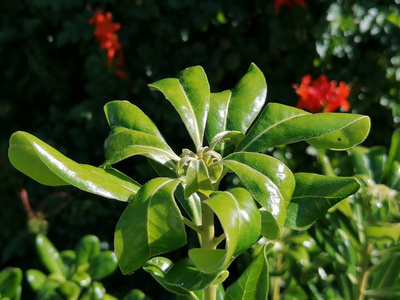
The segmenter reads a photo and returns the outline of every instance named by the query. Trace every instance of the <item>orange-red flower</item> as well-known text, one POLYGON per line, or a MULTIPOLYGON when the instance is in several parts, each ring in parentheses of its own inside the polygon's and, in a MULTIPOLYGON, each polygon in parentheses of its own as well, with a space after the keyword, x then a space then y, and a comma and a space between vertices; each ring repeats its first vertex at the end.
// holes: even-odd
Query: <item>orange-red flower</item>
POLYGON ((275 4, 274 5, 275 14, 278 15, 280 12, 281 7, 285 5, 289 7, 291 9, 293 8, 293 4, 294 5, 300 6, 306 9, 307 5, 305 2, 305 0, 274 0, 275 4))
POLYGON ((126 79, 126 74, 122 71, 123 59, 122 47, 118 40, 118 36, 116 33, 120 28, 120 23, 112 23, 112 15, 109 11, 105 14, 99 10, 95 12, 93 17, 89 20, 89 24, 94 24, 95 26, 94 34, 97 40, 100 44, 100 49, 107 49, 107 61, 109 66, 113 66, 114 57, 117 57, 116 71, 116 75, 122 78, 126 79))
POLYGON ((303 77, 300 85, 292 85, 296 90, 296 92, 299 96, 299 100, 296 107, 310 111, 311 113, 326 112, 332 112, 336 110, 340 107, 345 111, 349 111, 350 105, 347 99, 350 93, 350 89, 345 82, 340 82, 338 87, 336 81, 329 81, 325 75, 320 76, 315 80, 312 81, 310 74, 303 77))

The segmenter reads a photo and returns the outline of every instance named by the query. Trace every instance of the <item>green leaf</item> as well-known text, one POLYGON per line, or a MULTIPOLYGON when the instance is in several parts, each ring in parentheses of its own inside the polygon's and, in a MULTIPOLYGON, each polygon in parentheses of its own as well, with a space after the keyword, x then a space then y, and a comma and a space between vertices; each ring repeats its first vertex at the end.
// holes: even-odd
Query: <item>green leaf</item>
POLYGON ((207 77, 202 67, 196 66, 184 70, 177 75, 177 78, 166 78, 149 85, 148 87, 161 91, 164 95, 173 105, 181 117, 197 149, 199 149, 202 145, 205 126, 209 109, 210 95, 210 89, 207 77))
POLYGON ((251 193, 253 197, 264 209, 261 210, 262 218, 262 235, 270 239, 274 239, 280 236, 280 231, 284 224, 286 217, 286 207, 289 203, 295 186, 295 180, 293 175, 289 168, 280 161, 272 157, 262 154, 246 152, 236 152, 226 157, 222 162, 222 164, 238 175, 246 189, 251 193))
POLYGON ((201 290, 205 288, 211 284, 218 284, 225 280, 228 276, 228 271, 222 271, 215 274, 205 274, 198 270, 194 264, 188 258, 184 258, 174 265, 169 269, 165 276, 165 282, 171 285, 177 286, 189 291, 201 290), (218 283, 215 282, 218 281, 218 283))
POLYGON ((56 280, 48 279, 50 280, 46 280, 43 286, 38 292, 36 295, 36 299, 43 299, 60 300, 64 300, 64 296, 63 298, 57 291, 57 289, 61 286, 62 282, 56 280))
POLYGON ((234 283, 230 285, 226 291, 225 300, 239 300, 237 299, 248 300, 259 299, 259 300, 268 298, 269 276, 269 271, 268 262, 266 254, 266 247, 264 246, 252 262, 234 283))
POLYGON ((81 291, 80 287, 74 282, 70 281, 66 281, 58 288, 59 292, 64 296, 65 296, 65 299, 70 300, 77 300, 81 291))
POLYGON ((143 292, 137 289, 134 289, 132 290, 126 294, 122 300, 149 300, 152 298, 147 297, 143 292))
POLYGON ((217 144, 228 141, 232 141, 236 147, 237 146, 238 146, 245 136, 244 134, 239 131, 224 131, 217 133, 213 138, 210 143, 210 148, 213 149, 215 148, 217 144))
POLYGON ((61 257, 66 270, 66 277, 68 278, 75 270, 76 265, 75 264, 76 259, 76 255, 74 251, 72 250, 65 250, 59 253, 61 257))
POLYGON ((131 195, 136 193, 140 185, 128 177, 113 169, 104 169, 76 163, 63 155, 59 152, 39 139, 28 133, 19 131, 13 134, 10 140, 9 157, 11 162, 15 168, 42 184, 51 186, 72 185, 84 191, 99 195, 104 197, 123 201, 127 201, 131 195))
POLYGON ((132 272, 143 266, 150 257, 174 250, 186 244, 186 234, 182 216, 174 200, 173 194, 180 181, 167 178, 157 178, 148 182, 141 188, 125 210, 117 224, 114 243, 119 265, 123 273, 127 274, 132 272))
POLYGON ((377 147, 367 148, 359 146, 349 150, 350 157, 351 157, 355 173, 356 174, 366 175, 367 176, 374 180, 374 182, 379 183, 382 177, 387 158, 384 147, 377 147))
POLYGON ((80 271, 75 273, 74 273, 71 278, 71 280, 78 284, 80 286, 84 288, 89 287, 92 281, 90 275, 85 272, 80 271))
POLYGON ((400 253, 396 253, 385 256, 379 263, 379 264, 373 273, 373 278, 371 286, 371 289, 387 289, 394 286, 393 285, 398 279, 400 275, 400 267, 399 269, 400 261, 400 253))
POLYGON ((50 241, 44 236, 44 235, 40 234, 36 236, 36 247, 40 260, 50 273, 54 273, 61 277, 61 278, 65 278, 66 272, 65 267, 61 258, 60 254, 50 241))
POLYGON ((387 17, 387 21, 388 20, 395 25, 399 27, 400 27, 400 14, 395 11, 394 11, 387 17))
POLYGON ((365 233, 368 239, 373 241, 380 240, 392 240, 393 242, 397 242, 400 236, 400 223, 393 224, 391 223, 381 223, 377 226, 367 226, 365 229, 365 233))
POLYGON ((197 225, 201 225, 202 219, 201 200, 198 194, 194 193, 190 197, 186 198, 185 199, 183 186, 180 184, 177 188, 175 192, 175 196, 176 196, 179 202, 187 213, 192 221, 197 225))
POLYGON ((366 116, 353 114, 333 113, 327 113, 311 114, 302 110, 281 104, 273 103, 269 103, 263 111, 259 118, 249 131, 246 136, 238 147, 236 151, 244 151, 257 152, 274 146, 302 141, 306 141, 311 145, 317 148, 321 148, 337 150, 344 150, 362 142, 366 137, 369 131, 370 125, 370 119, 366 116))
POLYGON ((150 118, 142 111, 138 107, 127 101, 114 101, 107 103, 104 107, 104 111, 108 122, 111 128, 115 126, 118 126, 137 131, 153 135, 159 138, 160 140, 165 141, 162 135, 156 126, 150 118))
POLYGON ((136 155, 143 155, 167 167, 172 170, 175 170, 175 161, 179 161, 179 158, 167 144, 156 136, 138 131, 128 129, 121 127, 113 127, 111 132, 104 145, 105 148, 106 164, 114 164, 129 157, 136 155))
POLYGON ((392 167, 395 162, 400 162, 400 127, 393 132, 391 140, 391 145, 389 151, 388 159, 385 170, 385 175, 388 176, 390 172, 394 173, 392 169, 392 167))
POLYGON ((103 251, 98 254, 90 260, 90 265, 87 271, 87 272, 91 277, 92 279, 96 280, 100 280, 112 274, 116 269, 118 265, 117 259, 115 253, 112 251, 103 251))
POLYGON ((100 253, 100 242, 98 238, 96 236, 92 235, 87 235, 82 238, 81 239, 77 245, 75 250, 76 254, 76 264, 77 268, 87 263, 98 254, 100 253))
POLYGON ((391 165, 390 171, 389 171, 387 179, 387 186, 398 191, 400 190, 400 162, 396 161, 394 161, 391 165))
POLYGON ((189 198, 192 194, 198 191, 203 193, 207 195, 207 191, 212 191, 213 187, 209 175, 207 167, 202 159, 194 159, 189 162, 187 170, 185 179, 186 183, 184 188, 185 198, 189 198))
MULTIPOLYGON (((42 272, 38 270, 34 269, 29 269, 26 273, 26 277, 29 284, 33 291, 37 292, 38 291, 42 288, 47 278, 47 276, 42 272)), ((0 285, 1 287, 1 283, 0 285)))
POLYGON ((23 274, 22 276, 22 271, 18 268, 7 267, 0 272, 0 289, 1 299, 5 299, 9 298, 11 300, 18 300, 20 299, 21 289, 21 285, 23 274))
POLYGON ((104 286, 99 282, 93 282, 92 286, 83 293, 79 300, 103 300, 106 293, 104 286))
POLYGON ((213 139, 215 135, 221 132, 229 130, 238 131, 244 134, 260 112, 265 102, 267 90, 266 82, 263 73, 256 65, 252 63, 247 72, 236 85, 232 90, 211 94, 210 105, 210 110, 207 122, 206 134, 209 141, 213 139))
POLYGON ((287 218, 284 226, 296 230, 303 230, 309 228, 317 219, 326 214, 329 208, 358 191, 360 184, 354 177, 346 177, 326 176, 317 174, 303 173, 295 173, 296 187, 291 201, 287 209, 287 218))
POLYGON ((175 293, 179 295, 185 295, 190 296, 190 293, 186 290, 178 286, 170 284, 165 281, 165 277, 168 271, 172 268, 174 264, 168 259, 163 257, 155 257, 146 262, 143 268, 146 271, 151 274, 154 279, 161 285, 166 289, 171 292, 175 293))
POLYGON ((227 268, 233 256, 237 255, 251 246, 258 238, 260 234, 261 226, 260 214, 250 193, 246 190, 242 188, 236 188, 223 192, 216 192, 212 194, 210 198, 204 201, 214 212, 217 216, 224 230, 226 241, 226 247, 224 250, 220 249, 206 249, 196 248, 189 250, 189 256, 200 271, 209 274, 214 274, 227 268))

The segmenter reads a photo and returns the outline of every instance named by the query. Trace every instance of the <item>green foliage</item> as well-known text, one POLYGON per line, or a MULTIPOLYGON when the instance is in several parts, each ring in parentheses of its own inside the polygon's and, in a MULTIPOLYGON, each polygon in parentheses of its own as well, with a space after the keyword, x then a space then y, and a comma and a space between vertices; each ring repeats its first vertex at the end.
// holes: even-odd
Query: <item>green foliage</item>
MULTIPOLYGON (((104 145, 106 160, 100 168, 77 164, 35 137, 23 132, 14 133, 10 140, 9 157, 15 167, 41 183, 49 185, 70 184, 86 191, 113 199, 127 201, 128 205, 117 224, 114 243, 119 265, 125 275, 143 267, 167 289, 181 295, 210 300, 218 298, 218 287, 228 276, 227 268, 238 255, 251 247, 261 235, 274 240, 281 236, 285 222, 292 228, 301 229, 308 227, 331 207, 358 190, 359 184, 355 178, 334 179, 320 175, 299 173, 295 175, 280 161, 265 154, 254 153, 276 145, 305 141, 321 148, 343 150, 362 142, 368 134, 370 122, 368 117, 352 114, 312 114, 280 104, 270 103, 262 110, 266 95, 266 84, 262 72, 253 64, 231 93, 224 105, 220 105, 220 98, 211 97, 209 84, 204 71, 200 66, 188 68, 178 74, 177 78, 166 78, 149 86, 161 91, 177 110, 194 144, 194 150, 184 149, 179 157, 166 142, 150 119, 135 106, 125 101, 115 101, 106 105, 105 110, 111 131, 104 145), (161 177, 150 180, 142 186, 114 169, 110 166, 134 155, 146 156, 161 177), (185 225, 194 230, 199 236, 199 247, 192 247, 188 252, 188 257, 173 263, 161 257, 154 261, 154 256, 170 252, 187 243, 185 225), (219 185, 228 172, 235 172, 245 186, 221 191, 219 185), (214 217, 219 221, 223 233, 217 237, 214 217), (208 132, 208 146, 203 143, 203 136, 208 132), (176 202, 175 193, 183 204, 180 208, 176 202), (223 125, 215 115, 224 117, 223 125), (31 170, 31 165, 40 168, 31 170)), ((42 284, 46 295, 58 288, 61 292, 69 289, 75 298, 74 283, 67 283, 67 269, 73 269, 74 255, 68 252, 63 256, 73 264, 67 268, 54 248, 40 235, 37 240, 39 254, 46 251, 52 255, 40 257, 54 277, 42 284)), ((87 239, 88 245, 78 247, 78 271, 87 272, 91 279, 100 279, 108 275, 107 268, 112 268, 106 252, 98 253, 91 257, 93 242, 87 239)), ((256 285, 265 298, 268 290, 268 270, 264 249, 232 287, 228 294, 237 289, 249 300, 253 293, 243 287, 243 282, 254 281, 257 273, 263 276, 256 285)), ((81 297, 103 297, 103 288, 94 280, 81 297)))
POLYGON ((101 280, 111 275, 117 269, 117 261, 114 252, 110 251, 100 251, 100 240, 96 236, 90 235, 84 236, 79 242, 74 251, 70 250, 59 252, 49 240, 43 235, 37 235, 36 240, 36 247, 40 260, 49 273, 48 275, 36 269, 31 269, 26 272, 27 280, 31 288, 36 294, 36 299, 86 299, 90 300, 97 299, 116 299, 110 295, 106 294, 104 286, 96 280, 101 280))
POLYGON ((23 275, 21 269, 17 268, 8 267, 0 271, 0 299, 9 300, 19 300, 21 296, 21 284, 23 275))

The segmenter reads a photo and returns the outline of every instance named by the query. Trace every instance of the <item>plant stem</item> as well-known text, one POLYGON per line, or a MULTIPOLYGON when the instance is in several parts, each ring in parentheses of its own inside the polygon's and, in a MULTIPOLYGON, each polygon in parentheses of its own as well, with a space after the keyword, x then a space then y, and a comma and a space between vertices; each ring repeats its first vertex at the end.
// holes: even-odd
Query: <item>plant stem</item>
POLYGON ((362 250, 361 254, 361 258, 359 268, 358 284, 356 292, 354 299, 363 300, 365 299, 364 291, 366 290, 369 274, 369 266, 370 256, 372 248, 372 244, 368 242, 366 242, 362 250))
POLYGON ((201 233, 201 229, 191 221, 188 219, 184 217, 183 218, 184 224, 186 225, 195 231, 199 234, 201 233))
MULTIPOLYGON (((210 207, 202 202, 202 229, 200 234, 201 240, 201 248, 206 249, 216 249, 215 236, 214 237, 215 232, 214 223, 214 213, 210 207)), ((211 300, 216 300, 217 285, 210 285, 204 289, 204 299, 211 300)))
MULTIPOLYGON (((274 281, 273 290, 272 300, 280 300, 280 286, 281 278, 280 276, 276 276, 274 281)), ((276 271, 278 275, 282 270, 282 259, 283 257, 281 252, 277 252, 276 271)))

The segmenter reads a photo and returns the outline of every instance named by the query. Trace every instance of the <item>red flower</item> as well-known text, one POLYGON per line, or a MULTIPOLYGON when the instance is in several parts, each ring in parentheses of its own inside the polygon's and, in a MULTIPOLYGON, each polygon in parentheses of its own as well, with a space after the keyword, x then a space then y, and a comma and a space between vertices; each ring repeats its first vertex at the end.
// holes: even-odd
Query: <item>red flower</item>
POLYGON ((347 99, 350 93, 350 88, 344 82, 340 82, 338 87, 336 81, 328 81, 327 77, 324 75, 319 76, 316 80, 312 81, 310 74, 303 77, 300 85, 292 85, 296 90, 296 92, 299 96, 299 100, 296 107, 310 111, 311 113, 326 112, 332 112, 336 110, 340 107, 345 111, 349 111, 350 105, 347 99))
POLYGON ((280 12, 281 7, 285 5, 289 7, 291 9, 293 8, 293 4, 294 5, 300 6, 306 9, 307 5, 305 2, 305 0, 274 0, 275 3, 274 6, 275 13, 277 16, 280 12))
POLYGON ((123 59, 122 47, 118 40, 118 36, 116 33, 120 28, 120 23, 112 23, 112 15, 109 11, 105 14, 101 11, 97 10, 93 17, 89 20, 89 24, 95 24, 94 36, 95 35, 97 40, 100 44, 100 49, 107 49, 107 61, 109 66, 112 66, 113 64, 114 57, 118 56, 116 75, 122 78, 126 79, 126 74, 122 71, 123 59))

